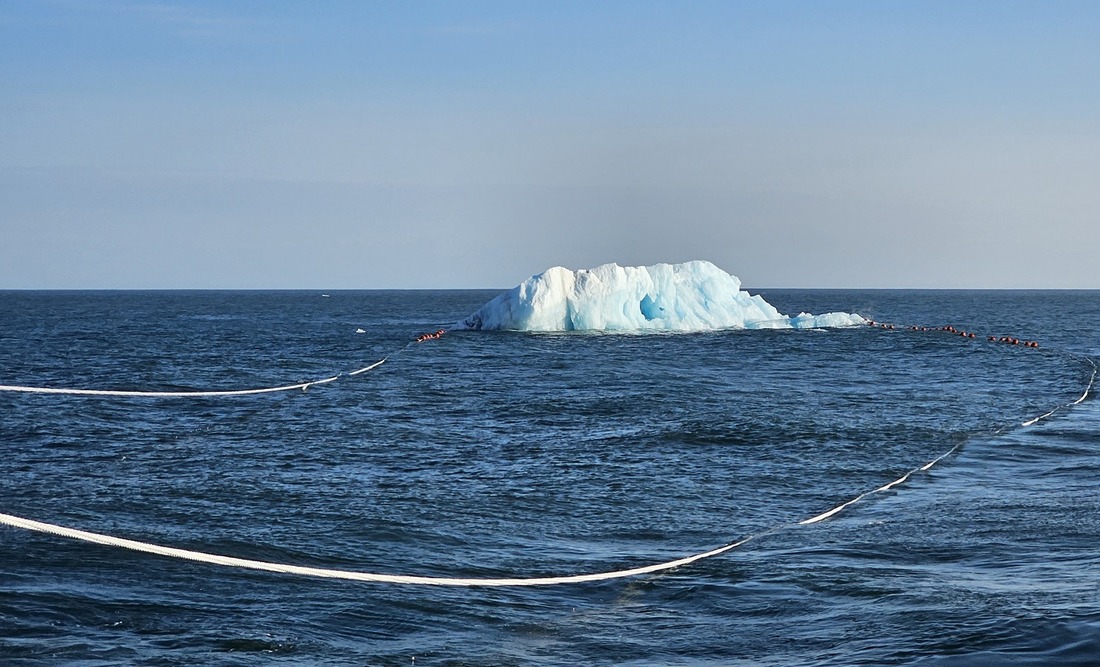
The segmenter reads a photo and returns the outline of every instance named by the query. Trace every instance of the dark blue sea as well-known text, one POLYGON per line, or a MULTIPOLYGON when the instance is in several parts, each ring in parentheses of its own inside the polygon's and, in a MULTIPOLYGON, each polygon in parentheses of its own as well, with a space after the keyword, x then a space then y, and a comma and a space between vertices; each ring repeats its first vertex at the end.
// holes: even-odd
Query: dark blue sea
POLYGON ((492 291, 0 292, 0 385, 176 391, 265 387, 325 378, 389 358, 373 371, 286 393, 181 399, 0 393, 0 513, 173 547, 264 561, 367 572, 445 577, 537 577, 610 571, 667 561, 754 536, 740 548, 671 571, 611 581, 525 588, 441 587, 333 580, 207 565, 0 525, 0 665, 918 665, 1100 665, 1100 402, 1083 396, 1100 350, 1100 291, 824 291, 758 290, 784 313, 848 311, 899 327, 628 335, 457 332, 409 346, 416 334, 447 327, 495 296, 492 291), (798 523, 899 478, 948 452, 953 454, 887 491, 873 493, 825 522, 798 523), (989 335, 1037 340, 1038 349, 987 341, 989 335), (906 327, 951 325, 977 338, 906 327), (1056 408, 1054 415, 1029 427, 1020 424, 1056 408))

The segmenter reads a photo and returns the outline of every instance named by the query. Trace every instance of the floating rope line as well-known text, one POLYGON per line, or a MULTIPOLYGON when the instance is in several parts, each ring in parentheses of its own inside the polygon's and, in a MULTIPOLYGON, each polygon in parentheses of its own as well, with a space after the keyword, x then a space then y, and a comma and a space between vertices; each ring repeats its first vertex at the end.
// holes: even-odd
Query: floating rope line
POLYGON ((1085 357, 1085 360, 1089 362, 1092 367, 1092 371, 1088 385, 1084 393, 1076 400, 1064 406, 1059 406, 1044 414, 1021 423, 1021 425, 1026 427, 1032 425, 1041 420, 1051 417, 1062 408, 1076 406, 1086 399, 1095 381, 1098 371, 1097 364, 1091 358, 1085 357))
POLYGON ((332 377, 295 384, 271 387, 236 390, 161 391, 102 390, 94 389, 39 387, 11 385, 0 385, 0 391, 46 394, 59 394, 93 396, 143 397, 178 398, 236 396, 280 392, 295 390, 299 389, 306 390, 311 386, 325 384, 338 380, 341 376, 337 375, 332 377))
MULTIPOLYGON (((1083 357, 1067 352, 1062 353, 1073 358, 1086 361, 1092 366, 1092 372, 1086 390, 1078 399, 1068 404, 1056 407, 1048 412, 1023 422, 1021 426, 1027 427, 1052 416, 1060 410, 1077 405, 1085 400, 1093 386, 1098 372, 1098 365, 1090 357, 1083 357)), ((882 323, 867 319, 867 325, 888 330, 903 328, 913 331, 938 331, 945 332, 968 339, 974 339, 978 337, 977 333, 960 330, 950 325, 939 327, 932 327, 913 325, 904 326, 888 323, 882 323)), ((1023 340, 1013 336, 1003 336, 990 335, 986 338, 990 342, 1019 346, 1027 348, 1040 348, 1038 341, 1023 340)))
POLYGON ((349 376, 355 376, 369 371, 383 364, 388 358, 388 357, 368 366, 348 373, 349 376))
POLYGON ((245 559, 175 548, 105 535, 32 520, 0 513, 0 523, 35 531, 148 553, 225 566, 315 577, 386 583, 468 587, 536 586, 581 583, 629 577, 671 569, 724 553, 744 544, 754 537, 749 537, 709 551, 666 562, 629 569, 591 574, 524 578, 465 578, 383 574, 301 566, 245 559))
POLYGON ((308 390, 311 386, 327 384, 345 377, 357 376, 379 367, 390 358, 405 351, 412 343, 382 359, 363 368, 321 379, 286 385, 235 390, 156 391, 91 389, 81 388, 61 388, 14 385, 0 385, 0 391, 11 392, 92 396, 175 398, 221 397, 250 395, 300 390, 308 390))
MULTIPOLYGON (((526 587, 571 584, 618 579, 669 570, 726 553, 762 536, 773 533, 792 524, 782 524, 716 548, 677 559, 639 567, 586 574, 537 577, 478 578, 401 575, 302 566, 233 557, 160 545, 91 532, 0 513, 0 524, 98 544, 169 557, 224 566, 306 576, 367 582, 460 587, 526 587)), ((801 521, 795 525, 808 525, 825 521, 871 495, 887 491, 906 482, 915 474, 927 471, 962 448, 961 441, 933 460, 904 474, 895 480, 858 496, 822 513, 801 521)), ((1099 368, 1091 358, 1083 357, 1093 368, 1084 392, 1075 400, 1021 424, 1024 428, 1048 418, 1060 409, 1080 404, 1093 392, 1099 368)), ((384 359, 370 366, 354 371, 350 375, 366 372, 382 364, 384 359)), ((325 382, 334 380, 341 376, 335 376, 325 382)))
MULTIPOLYGON (((800 525, 818 523, 838 513, 848 507, 873 494, 886 491, 897 485, 904 483, 915 473, 927 471, 944 459, 950 456, 960 449, 963 443, 961 441, 948 451, 925 465, 910 471, 896 480, 876 489, 866 492, 847 502, 814 517, 799 522, 800 525)), ((1098 372, 1097 364, 1089 357, 1084 358, 1093 368, 1084 391, 1080 397, 1069 403, 1055 408, 1044 414, 1021 423, 1021 427, 1028 427, 1049 418, 1063 408, 1075 406, 1083 402, 1093 390, 1098 372)))
POLYGON ((962 443, 960 442, 943 454, 924 465, 907 472, 901 477, 887 484, 870 491, 862 493, 856 497, 821 514, 798 522, 799 525, 806 525, 821 522, 839 513, 867 497, 877 493, 884 492, 907 481, 914 474, 927 471, 944 459, 952 455, 961 448, 962 443))

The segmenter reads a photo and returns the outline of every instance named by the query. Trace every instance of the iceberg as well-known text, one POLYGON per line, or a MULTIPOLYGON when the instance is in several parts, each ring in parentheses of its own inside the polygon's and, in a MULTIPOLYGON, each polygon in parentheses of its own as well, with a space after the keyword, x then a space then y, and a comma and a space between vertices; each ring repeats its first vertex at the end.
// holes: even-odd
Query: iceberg
POLYGON ((801 329, 851 326, 867 322, 857 314, 836 312, 819 315, 804 313, 791 317, 782 314, 760 296, 741 290, 740 280, 707 261, 697 260, 684 263, 634 267, 606 264, 593 269, 572 270, 557 266, 533 276, 498 296, 451 328, 457 330, 504 330, 549 332, 566 331, 701 331, 725 329, 797 328, 801 329))

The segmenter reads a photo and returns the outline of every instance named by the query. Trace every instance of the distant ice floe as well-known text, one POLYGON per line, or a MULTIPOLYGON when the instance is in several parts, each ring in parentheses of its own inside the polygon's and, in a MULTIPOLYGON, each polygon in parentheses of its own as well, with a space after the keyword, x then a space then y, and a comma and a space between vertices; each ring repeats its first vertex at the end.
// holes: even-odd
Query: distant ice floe
POLYGON ((707 261, 697 260, 692 262, 636 267, 623 267, 613 264, 574 271, 561 267, 554 267, 530 278, 493 299, 451 328, 471 330, 566 331, 699 331, 724 329, 797 328, 801 329, 852 326, 866 323, 858 314, 836 312, 819 315, 804 313, 791 317, 782 314, 761 297, 741 290, 741 281, 707 261))

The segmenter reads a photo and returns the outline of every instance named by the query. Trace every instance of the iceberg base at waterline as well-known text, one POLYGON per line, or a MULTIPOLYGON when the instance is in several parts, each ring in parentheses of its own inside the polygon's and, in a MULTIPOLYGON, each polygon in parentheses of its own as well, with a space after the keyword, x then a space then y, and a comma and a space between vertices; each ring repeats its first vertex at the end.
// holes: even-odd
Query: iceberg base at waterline
POLYGON ((760 296, 741 290, 741 280, 707 261, 697 260, 691 262, 635 267, 606 264, 593 269, 572 270, 557 266, 533 276, 498 296, 451 328, 458 330, 504 330, 549 332, 566 331, 702 331, 723 329, 804 328, 842 327, 863 324, 867 321, 857 314, 836 312, 819 315, 804 313, 791 317, 782 314, 760 296))

